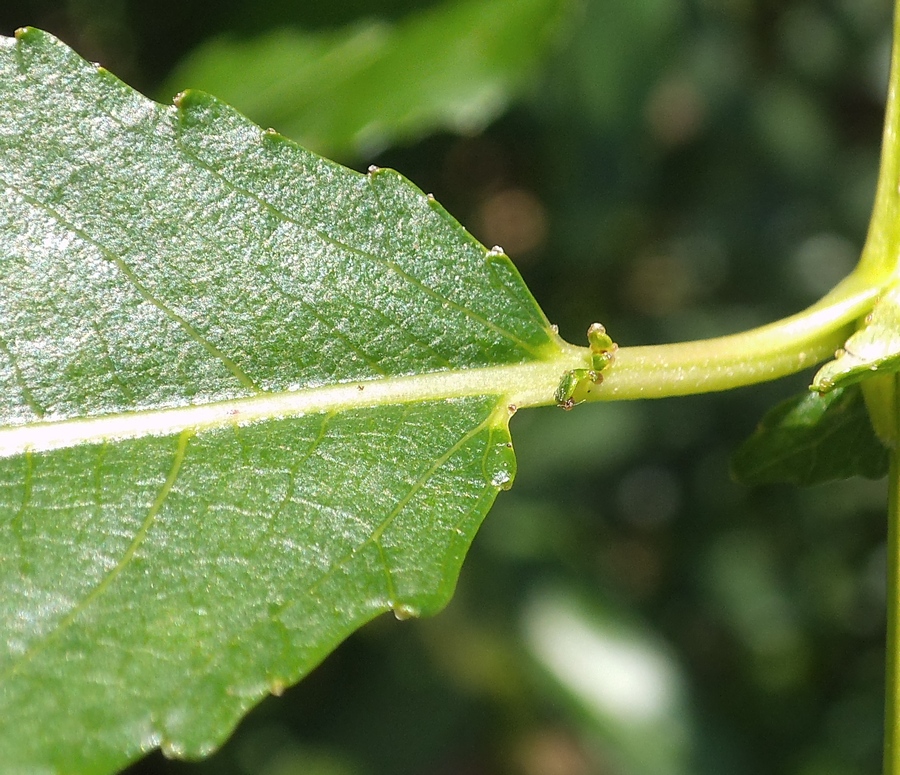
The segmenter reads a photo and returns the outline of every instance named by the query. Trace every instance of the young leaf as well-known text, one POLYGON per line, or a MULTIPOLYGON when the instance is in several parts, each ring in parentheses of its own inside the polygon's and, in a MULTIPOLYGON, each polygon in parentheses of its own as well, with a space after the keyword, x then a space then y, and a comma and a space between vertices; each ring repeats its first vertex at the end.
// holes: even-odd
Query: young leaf
POLYGON ((167 97, 188 86, 214 93, 263 125, 278 127, 283 133, 322 153, 344 156, 358 155, 441 128, 466 133, 480 129, 499 114, 527 80, 573 2, 561 0, 453 0, 393 24, 372 19, 337 31, 311 32, 283 29, 250 40, 214 39, 193 52, 176 69, 163 92, 167 97))
POLYGON ((900 288, 894 286, 879 299, 866 319, 863 326, 849 338, 843 348, 836 353, 835 359, 822 366, 815 376, 811 387, 816 391, 825 392, 870 378, 877 373, 883 375, 900 370, 900 288))
POLYGON ((767 413, 752 436, 743 443, 732 458, 732 473, 739 482, 752 485, 779 482, 807 485, 858 475, 874 479, 886 476, 888 468, 888 453, 873 431, 859 386, 853 385, 826 393, 808 392, 786 400, 767 413))
POLYGON ((111 772, 156 746, 175 756, 201 757, 219 744, 250 705, 306 674, 355 628, 391 608, 401 617, 435 612, 447 602, 468 544, 499 490, 510 485, 516 468, 507 427, 512 402, 550 403, 561 373, 584 364, 584 352, 560 342, 503 252, 482 248, 437 204, 391 170, 360 175, 305 151, 202 93, 186 93, 170 108, 150 102, 45 33, 24 29, 15 40, 0 38, 0 544, 0 758, 5 772, 111 772))

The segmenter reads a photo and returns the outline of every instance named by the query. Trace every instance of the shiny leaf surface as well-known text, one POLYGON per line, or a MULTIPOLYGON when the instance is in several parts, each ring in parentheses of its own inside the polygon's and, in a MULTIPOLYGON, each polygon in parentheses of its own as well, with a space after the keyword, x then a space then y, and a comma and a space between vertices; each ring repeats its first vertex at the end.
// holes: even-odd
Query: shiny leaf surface
POLYGON ((507 428, 511 402, 539 375, 546 397, 575 356, 558 340, 506 256, 478 245, 438 204, 390 170, 361 175, 315 156, 202 93, 186 93, 170 108, 150 102, 45 33, 26 30, 0 42, 0 624, 0 760, 7 772, 111 772, 156 746, 175 756, 201 757, 220 743, 248 707, 306 674, 354 628, 391 608, 400 617, 434 612, 446 604, 471 538, 499 490, 510 486, 516 467, 507 428))

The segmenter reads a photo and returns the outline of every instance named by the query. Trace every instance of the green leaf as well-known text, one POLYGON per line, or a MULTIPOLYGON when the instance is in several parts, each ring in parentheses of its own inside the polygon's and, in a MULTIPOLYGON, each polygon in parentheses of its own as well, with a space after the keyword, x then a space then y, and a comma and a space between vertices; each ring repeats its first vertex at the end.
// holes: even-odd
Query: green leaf
POLYGON ((873 479, 884 477, 888 470, 888 453, 873 431, 859 386, 855 385, 822 394, 811 392, 801 394, 783 402, 767 413, 754 433, 735 453, 732 459, 732 473, 739 482, 752 485, 783 482, 806 486, 857 475, 873 479))
POLYGON ((510 486, 516 469, 507 427, 513 404, 550 403, 562 372, 585 364, 586 351, 559 341, 506 256, 478 245, 440 206, 392 170, 360 175, 313 155, 202 93, 185 93, 173 107, 155 105, 42 32, 27 30, 0 42, 0 627, 0 758, 5 772, 111 772, 158 745, 172 756, 200 757, 219 745, 249 706, 304 676, 356 627, 389 609, 401 617, 435 612, 447 602, 468 544, 499 490, 510 486))
POLYGON ((413 15, 397 24, 376 20, 358 23, 340 30, 314 33, 283 28, 250 40, 219 38, 202 45, 176 68, 163 92, 167 98, 186 86, 213 92, 264 126, 273 126, 310 148, 329 155, 364 155, 440 128, 467 134, 482 128, 503 111, 509 102, 525 85, 572 4, 571 0, 459 0, 413 15))
POLYGON ((838 387, 849 385, 872 377, 900 371, 900 288, 894 286, 880 298, 864 321, 864 325, 849 338, 843 348, 837 351, 835 359, 822 366, 815 376, 811 388, 821 392, 826 392, 838 387))

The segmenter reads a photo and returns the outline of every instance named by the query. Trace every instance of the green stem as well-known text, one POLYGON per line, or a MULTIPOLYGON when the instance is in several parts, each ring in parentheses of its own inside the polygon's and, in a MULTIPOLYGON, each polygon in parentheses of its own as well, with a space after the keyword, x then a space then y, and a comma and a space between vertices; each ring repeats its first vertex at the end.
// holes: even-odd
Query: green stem
POLYGON ((803 369, 827 357, 846 340, 855 318, 868 312, 878 294, 891 282, 900 277, 900 173, 900 0, 896 0, 892 68, 886 110, 880 171, 870 228, 858 266, 848 278, 820 302, 802 313, 764 327, 733 336, 661 346, 624 348, 617 354, 615 363, 604 376, 603 389, 592 391, 587 400, 611 400, 664 397, 722 390, 773 379, 803 369))
MULTIPOLYGON (((891 71, 883 137, 881 165, 874 209, 866 244, 858 269, 860 273, 873 277, 897 276, 900 257, 900 230, 897 226, 900 215, 900 192, 897 185, 900 180, 900 0, 895 5, 891 71)), ((884 746, 884 775, 900 775, 900 450, 895 443, 891 450, 888 512, 886 601, 887 611, 884 746)), ((897 401, 898 378, 895 377, 895 386, 888 410, 894 425, 893 439, 900 439, 900 405, 897 401)))
POLYGON ((897 185, 900 180, 900 0, 895 3, 893 47, 892 45, 891 68, 883 133, 881 162, 874 206, 866 242, 857 270, 866 277, 880 278, 898 274, 900 231, 896 228, 900 215, 900 192, 897 185))
MULTIPOLYGON (((887 591, 886 595, 887 625, 885 671, 884 775, 900 775, 900 657, 900 588, 900 452, 896 446, 892 449, 889 485, 887 544, 887 591)), ((900 407, 895 399, 893 409, 895 426, 900 432, 900 407)))
POLYGON ((868 312, 883 287, 874 283, 871 273, 858 271, 853 273, 818 303, 802 312, 772 324, 738 334, 705 340, 664 345, 621 348, 605 376, 602 388, 591 393, 587 400, 616 400, 676 396, 724 390, 770 380, 804 369, 828 357, 844 343, 857 319, 868 312))

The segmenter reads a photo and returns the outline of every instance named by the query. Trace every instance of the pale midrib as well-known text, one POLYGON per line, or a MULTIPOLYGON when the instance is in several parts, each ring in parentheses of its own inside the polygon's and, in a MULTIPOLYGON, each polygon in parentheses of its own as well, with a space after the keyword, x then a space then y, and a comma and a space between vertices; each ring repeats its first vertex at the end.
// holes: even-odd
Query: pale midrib
POLYGON ((9 457, 29 451, 40 452, 86 444, 108 442, 152 436, 169 436, 188 430, 199 432, 230 426, 250 424, 275 419, 367 408, 477 396, 494 396, 507 405, 518 407, 550 404, 561 377, 569 369, 584 367, 586 350, 567 345, 560 353, 543 361, 501 366, 438 372, 411 376, 378 379, 274 393, 265 393, 232 400, 180 407, 153 409, 55 421, 42 421, 0 429, 0 457, 9 457))
MULTIPOLYGON (((557 340, 557 349, 540 361, 482 368, 449 370, 405 377, 384 378, 275 393, 264 393, 233 400, 173 408, 150 409, 78 419, 41 421, 0 429, 0 458, 94 443, 208 430, 284 418, 365 408, 479 396, 496 396, 499 405, 517 408, 553 404, 555 391, 566 371, 589 367, 591 351, 557 340)), ((626 400, 714 392, 770 380, 807 368, 826 357, 849 336, 848 324, 868 310, 881 288, 869 286, 864 276, 852 274, 827 297, 801 313, 741 334, 679 344, 621 348, 603 374, 602 387, 592 393, 590 400, 626 400)))

